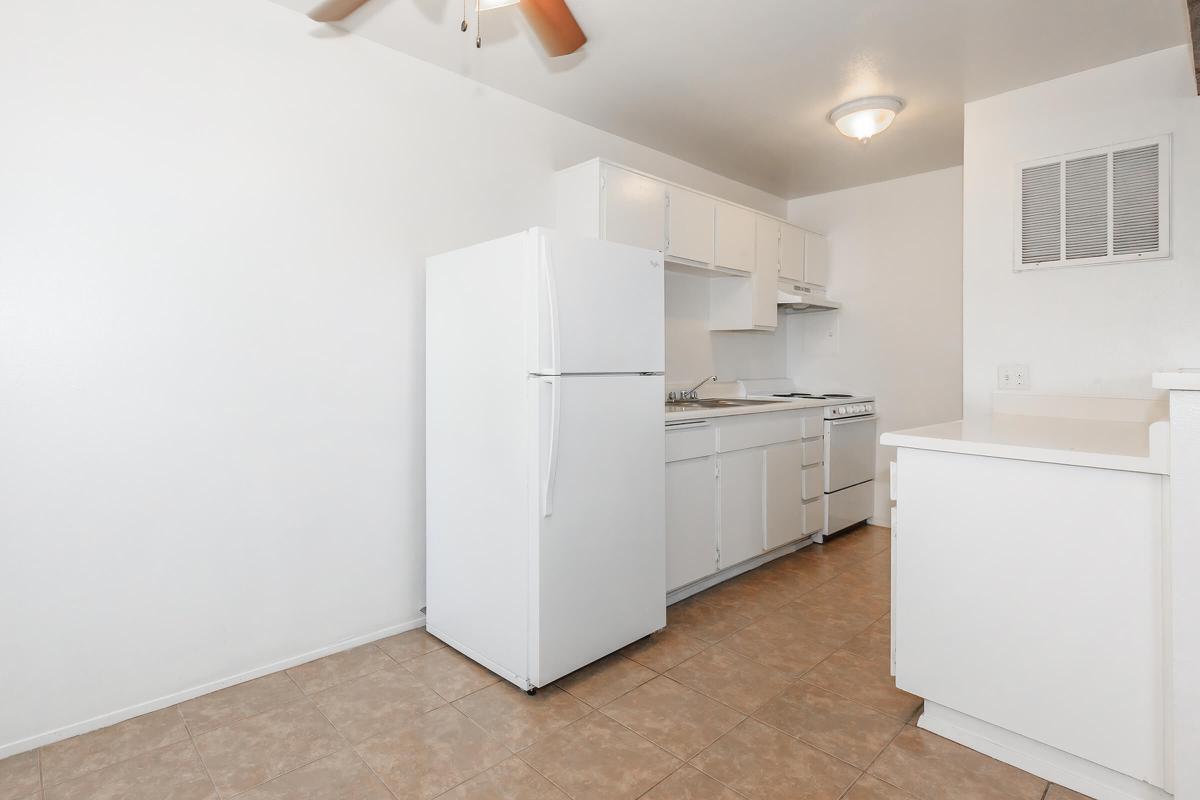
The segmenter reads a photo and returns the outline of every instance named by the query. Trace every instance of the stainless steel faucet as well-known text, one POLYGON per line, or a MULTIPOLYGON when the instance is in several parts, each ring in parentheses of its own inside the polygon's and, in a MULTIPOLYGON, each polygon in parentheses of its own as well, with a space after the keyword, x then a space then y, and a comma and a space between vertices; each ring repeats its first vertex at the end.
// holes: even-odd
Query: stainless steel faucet
POLYGON ((697 390, 709 381, 717 381, 718 377, 714 375, 706 377, 689 390, 681 391, 672 391, 668 393, 668 401, 694 400, 697 399, 697 390))

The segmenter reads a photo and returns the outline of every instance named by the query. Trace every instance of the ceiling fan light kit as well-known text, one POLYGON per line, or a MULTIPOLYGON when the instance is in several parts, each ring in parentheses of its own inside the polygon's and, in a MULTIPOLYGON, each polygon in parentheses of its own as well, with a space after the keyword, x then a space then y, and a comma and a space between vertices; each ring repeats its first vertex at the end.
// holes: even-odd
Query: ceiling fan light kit
MULTIPOLYGON (((482 12, 518 4, 521 10, 549 56, 556 57, 570 54, 578 50, 586 42, 587 38, 564 0, 475 0, 476 22, 476 48, 483 46, 478 16, 482 12)), ((307 15, 315 21, 328 23, 341 21, 364 5, 369 0, 324 0, 307 15)), ((467 16, 467 0, 464 0, 463 18, 459 28, 465 33, 469 28, 467 16)))
POLYGON ((843 135, 864 142, 887 129, 905 106, 903 99, 892 96, 873 96, 858 99, 839 105, 828 113, 827 120, 837 128, 843 135))

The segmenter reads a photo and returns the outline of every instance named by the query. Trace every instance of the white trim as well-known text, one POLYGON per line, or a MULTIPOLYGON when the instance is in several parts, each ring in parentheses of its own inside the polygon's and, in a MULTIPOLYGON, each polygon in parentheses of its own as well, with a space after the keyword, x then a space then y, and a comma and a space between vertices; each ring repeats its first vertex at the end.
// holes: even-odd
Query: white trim
POLYGON ((919 727, 1045 779, 1100 800, 1170 800, 1173 796, 1162 789, 1053 747, 954 710, 926 700, 923 713, 917 723, 919 727))
POLYGON ((1170 259, 1172 255, 1171 240, 1171 178, 1172 134, 1168 133, 1141 139, 1018 163, 1014 169, 1015 195, 1013 272, 1033 272, 1043 270, 1170 259), (1155 143, 1159 144, 1159 249, 1153 252, 1112 256, 1113 228, 1112 182, 1113 178, 1112 155, 1115 151, 1130 149, 1155 143), (1102 154, 1108 154, 1108 255, 1070 260, 1066 259, 1066 182, 1065 165, 1066 161, 1102 154), (1054 163, 1060 164, 1060 240, 1059 259, 1029 264, 1022 263, 1022 174, 1024 169, 1054 163))
POLYGON ((65 739, 103 728, 144 714, 163 709, 206 694, 381 639, 421 627, 424 623, 424 616, 338 642, 246 671, 64 726, 20 740, 0 745, 0 759, 21 753, 65 739))
POLYGON ((813 534, 795 542, 786 544, 768 552, 731 566, 691 583, 668 592, 666 598, 668 606, 771 561, 804 548, 813 543, 812 537, 817 534, 813 534))

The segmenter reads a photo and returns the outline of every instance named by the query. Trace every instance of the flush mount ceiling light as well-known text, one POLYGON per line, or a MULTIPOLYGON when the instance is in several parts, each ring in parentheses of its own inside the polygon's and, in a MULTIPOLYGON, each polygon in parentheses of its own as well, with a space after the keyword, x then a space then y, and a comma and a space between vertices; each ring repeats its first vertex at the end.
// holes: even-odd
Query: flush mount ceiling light
POLYGON ((835 108, 830 112, 827 118, 843 135, 864 142, 889 127, 898 113, 904 108, 904 102, 900 98, 892 96, 873 96, 850 101, 835 108))

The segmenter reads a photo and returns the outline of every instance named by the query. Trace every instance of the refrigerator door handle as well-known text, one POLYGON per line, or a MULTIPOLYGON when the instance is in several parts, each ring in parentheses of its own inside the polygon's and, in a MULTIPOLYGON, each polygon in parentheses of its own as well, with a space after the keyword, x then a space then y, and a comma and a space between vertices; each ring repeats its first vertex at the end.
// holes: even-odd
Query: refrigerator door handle
POLYGON ((550 330, 551 366, 550 371, 557 375, 560 371, 560 331, 558 307, 558 296, 555 278, 555 273, 550 244, 544 234, 541 238, 541 249, 547 295, 550 330))
POLYGON ((553 512, 553 499, 557 467, 559 439, 560 417, 560 403, 558 379, 554 378, 544 378, 545 383, 551 387, 550 419, 550 434, 548 462, 542 488, 542 509, 543 517, 550 517, 553 512))

